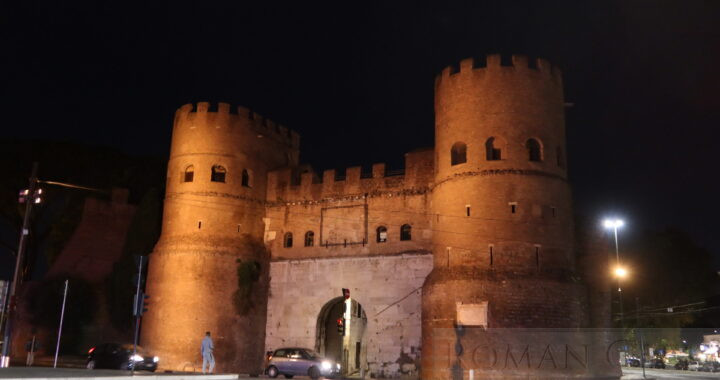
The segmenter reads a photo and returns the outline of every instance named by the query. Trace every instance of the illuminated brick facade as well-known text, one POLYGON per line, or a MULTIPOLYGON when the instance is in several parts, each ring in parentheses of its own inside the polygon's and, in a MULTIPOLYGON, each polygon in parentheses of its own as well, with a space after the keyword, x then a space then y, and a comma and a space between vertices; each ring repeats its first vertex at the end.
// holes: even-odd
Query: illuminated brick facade
POLYGON ((197 369, 199 340, 206 329, 214 332, 220 370, 256 373, 262 369, 263 351, 296 344, 322 350, 325 328, 322 313, 345 286, 362 306, 367 326, 356 345, 346 351, 348 367, 381 376, 418 373, 422 353, 422 378, 430 379, 447 377, 427 359, 434 355, 430 336, 434 328, 451 328, 456 322, 457 304, 486 304, 488 327, 582 327, 590 325, 587 286, 576 278, 576 254, 570 187, 567 181, 564 111, 561 74, 545 60, 530 61, 519 55, 503 66, 499 55, 491 55, 480 61, 467 60, 437 76, 435 90, 435 148, 407 153, 404 173, 387 173, 384 164, 373 165, 371 172, 363 173, 360 167, 347 168, 343 174, 330 169, 320 176, 298 162, 299 139, 296 134, 243 108, 234 113, 225 103, 210 112, 208 103, 182 106, 176 113, 168 175, 162 237, 151 256, 148 289, 154 300, 143 327, 143 344, 160 353, 165 369, 197 369), (238 314, 232 303, 237 286, 237 259, 259 261, 263 272, 254 291, 255 308, 248 314, 238 314), (251 248, 255 242, 263 242, 270 255, 251 248))

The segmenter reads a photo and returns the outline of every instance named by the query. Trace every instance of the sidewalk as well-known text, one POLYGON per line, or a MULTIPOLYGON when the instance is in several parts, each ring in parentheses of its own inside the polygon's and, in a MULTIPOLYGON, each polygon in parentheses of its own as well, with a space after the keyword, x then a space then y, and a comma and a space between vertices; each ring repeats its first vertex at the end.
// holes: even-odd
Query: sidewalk
POLYGON ((28 367, 12 367, 0 369, 0 379, 5 380, 18 380, 23 379, 46 380, 87 380, 92 379, 115 380, 137 380, 138 378, 142 380, 212 380, 238 380, 238 374, 210 374, 204 375, 200 373, 154 373, 142 371, 135 372, 133 377, 129 371, 111 370, 95 370, 60 368, 28 367))

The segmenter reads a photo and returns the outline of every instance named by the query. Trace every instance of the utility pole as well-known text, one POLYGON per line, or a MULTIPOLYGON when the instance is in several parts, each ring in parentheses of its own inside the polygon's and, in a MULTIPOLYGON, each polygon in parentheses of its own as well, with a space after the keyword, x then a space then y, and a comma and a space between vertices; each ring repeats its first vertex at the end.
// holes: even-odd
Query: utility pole
POLYGON ((11 330, 12 321, 11 318, 12 312, 15 305, 15 296, 19 283, 22 263, 22 259, 27 243, 27 238, 29 234, 29 227, 32 208, 35 202, 35 195, 38 183, 37 178, 38 162, 33 163, 31 176, 29 180, 29 186, 26 200, 25 201, 25 212, 21 231, 19 241, 13 278, 9 290, 8 302, 3 340, 2 355, 0 358, 0 368, 5 368, 9 367, 10 360, 11 330))
POLYGON ((55 353, 53 369, 57 367, 58 356, 61 338, 63 325, 65 308, 66 304, 67 294, 68 290, 69 280, 66 279, 64 285, 64 291, 63 300, 60 319, 57 342, 55 353))
MULTIPOLYGON (((617 278, 618 288, 619 304, 620 322, 620 326, 622 326, 623 320, 623 301, 622 297, 621 278, 622 276, 618 275, 617 278)), ((621 268, 620 263, 619 255, 618 234, 617 236, 618 222, 614 227, 614 236, 616 256, 616 261, 618 268, 621 268)))
POLYGON ((136 317, 135 325, 135 329, 133 349, 133 355, 131 359, 131 374, 134 374, 135 364, 135 358, 137 354, 137 347, 139 334, 139 330, 143 306, 143 295, 141 291, 141 287, 143 268, 143 264, 145 260, 146 256, 138 256, 138 271, 136 287, 136 292, 134 306, 134 313, 136 317))
POLYGON ((636 331, 639 333, 640 339, 641 361, 641 365, 643 374, 643 378, 646 378, 645 369, 644 342, 642 331, 640 328, 639 321, 640 320, 639 313, 640 305, 639 301, 639 297, 636 297, 636 326, 637 324, 636 331))

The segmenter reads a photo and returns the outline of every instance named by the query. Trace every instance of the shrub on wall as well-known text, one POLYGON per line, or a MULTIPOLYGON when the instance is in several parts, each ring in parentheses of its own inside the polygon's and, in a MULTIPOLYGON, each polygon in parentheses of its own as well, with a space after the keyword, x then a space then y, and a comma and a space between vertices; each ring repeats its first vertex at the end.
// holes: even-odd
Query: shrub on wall
POLYGON ((234 300, 237 312, 241 315, 246 315, 254 307, 253 296, 253 290, 260 278, 261 272, 261 264, 255 260, 247 260, 237 259, 237 264, 238 288, 234 294, 234 300))

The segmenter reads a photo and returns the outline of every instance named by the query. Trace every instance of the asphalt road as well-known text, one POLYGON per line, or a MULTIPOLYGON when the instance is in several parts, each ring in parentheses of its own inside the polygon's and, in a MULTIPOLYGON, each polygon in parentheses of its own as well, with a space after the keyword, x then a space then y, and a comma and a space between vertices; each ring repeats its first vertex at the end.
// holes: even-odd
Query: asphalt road
POLYGON ((184 380, 188 379, 201 380, 238 380, 238 374, 213 374, 204 375, 200 373, 155 373, 143 371, 139 371, 135 372, 135 376, 130 376, 130 371, 112 370, 96 370, 38 367, 11 367, 9 368, 0 368, 0 379, 51 379, 55 378, 59 380, 82 379, 102 378, 106 379, 110 378, 120 380, 146 379, 147 380, 161 379, 168 380, 184 380))
MULTIPOLYGON (((655 369, 645 369, 647 379, 653 378, 658 379, 696 379, 694 380, 711 379, 716 380, 720 379, 720 373, 714 373, 690 371, 669 370, 655 369)), ((623 379, 642 379, 642 369, 638 368, 623 368, 623 379)))

